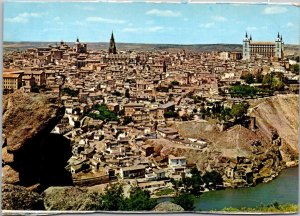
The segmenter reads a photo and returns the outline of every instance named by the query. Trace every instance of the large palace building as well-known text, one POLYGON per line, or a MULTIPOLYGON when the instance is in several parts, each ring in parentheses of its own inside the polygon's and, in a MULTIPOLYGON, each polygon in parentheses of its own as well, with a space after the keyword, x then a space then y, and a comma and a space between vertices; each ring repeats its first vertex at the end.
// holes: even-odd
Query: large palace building
POLYGON ((275 41, 276 42, 262 42, 252 41, 252 39, 251 34, 249 38, 247 32, 243 41, 243 59, 246 60, 256 56, 259 55, 266 57, 272 58, 274 57, 279 59, 283 58, 284 43, 282 39, 282 34, 280 37, 279 32, 275 41))

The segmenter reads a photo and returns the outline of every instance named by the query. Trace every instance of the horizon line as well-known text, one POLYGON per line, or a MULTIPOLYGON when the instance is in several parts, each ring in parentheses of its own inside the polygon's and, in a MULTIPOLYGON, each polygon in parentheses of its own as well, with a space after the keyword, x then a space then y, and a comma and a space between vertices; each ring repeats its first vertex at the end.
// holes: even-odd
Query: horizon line
MULTIPOLYGON (((178 45, 185 46, 204 45, 240 45, 242 46, 244 44, 240 43, 194 43, 196 44, 188 43, 177 44, 175 43, 156 43, 138 42, 118 42, 115 44, 136 44, 155 45, 178 45)), ((75 43, 76 41, 37 41, 4 41, 3 39, 3 44, 6 43, 58 43, 62 42, 67 43, 75 43)), ((101 41, 97 42, 89 41, 88 42, 84 41, 80 41, 80 43, 108 43, 109 45, 109 42, 105 42, 101 41)), ((298 44, 288 43, 284 45, 300 45, 298 44)))

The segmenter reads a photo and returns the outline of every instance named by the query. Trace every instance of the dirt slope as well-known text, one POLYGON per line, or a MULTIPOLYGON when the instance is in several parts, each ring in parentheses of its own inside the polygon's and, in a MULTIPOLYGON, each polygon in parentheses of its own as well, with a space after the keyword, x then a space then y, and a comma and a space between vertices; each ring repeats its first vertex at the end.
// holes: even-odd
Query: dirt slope
POLYGON ((250 113, 250 116, 254 116, 256 119, 256 124, 260 131, 268 137, 270 137, 271 132, 272 128, 276 129, 284 144, 291 148, 295 154, 299 154, 298 141, 299 115, 299 95, 279 95, 267 99, 263 102, 254 107, 250 113))

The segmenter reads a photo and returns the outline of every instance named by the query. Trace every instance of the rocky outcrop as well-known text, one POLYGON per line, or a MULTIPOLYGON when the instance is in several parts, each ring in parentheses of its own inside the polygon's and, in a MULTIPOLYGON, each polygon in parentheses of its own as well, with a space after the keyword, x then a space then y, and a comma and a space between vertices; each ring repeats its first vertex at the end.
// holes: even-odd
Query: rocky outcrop
POLYGON ((101 200, 100 196, 96 193, 92 193, 90 192, 86 189, 75 187, 50 187, 43 192, 44 203, 46 210, 75 210, 82 211, 95 210, 100 209, 101 204, 101 200))
POLYGON ((5 165, 2 169, 3 176, 2 181, 3 184, 11 184, 16 185, 20 183, 19 175, 20 174, 8 165, 5 165))
POLYGON ((49 133, 59 121, 60 121, 64 114, 64 108, 59 102, 57 97, 49 95, 42 94, 28 93, 24 93, 20 91, 15 92, 15 93, 3 96, 3 104, 2 128, 6 138, 7 144, 7 151, 11 153, 19 150, 34 138, 49 133))
POLYGON ((255 117, 256 123, 257 128, 267 137, 271 137, 272 130, 275 129, 282 140, 281 152, 285 161, 290 161, 297 160, 299 152, 298 140, 299 120, 299 96, 295 94, 291 95, 279 95, 266 99, 260 103, 251 110, 250 115, 251 116, 255 117))
POLYGON ((29 191, 24 187, 21 186, 4 184, 3 186, 2 184, 2 209, 7 210, 44 210, 43 200, 41 196, 37 193, 29 191))
POLYGON ((70 141, 61 135, 49 133, 62 118, 64 114, 64 109, 57 97, 49 94, 24 93, 17 90, 15 93, 3 96, 3 124, 4 142, 2 147, 2 151, 4 171, 3 181, 12 184, 18 184, 24 186, 30 186, 38 184, 44 188, 53 185, 72 185, 71 175, 64 168, 68 159, 71 155, 70 141))
POLYGON ((154 207, 153 211, 158 212, 180 212, 185 210, 179 205, 175 204, 171 202, 162 202, 155 206, 155 209, 154 207))

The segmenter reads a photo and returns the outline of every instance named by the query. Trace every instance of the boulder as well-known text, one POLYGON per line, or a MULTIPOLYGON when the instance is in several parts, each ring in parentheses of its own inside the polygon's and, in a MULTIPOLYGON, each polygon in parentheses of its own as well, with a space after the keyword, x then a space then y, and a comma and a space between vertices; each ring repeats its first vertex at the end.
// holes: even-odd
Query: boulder
POLYGON ((64 115, 64 107, 58 102, 58 97, 51 95, 47 94, 25 93, 20 91, 16 91, 15 93, 3 96, 3 111, 2 122, 3 132, 5 135, 7 147, 7 152, 13 152, 17 151, 28 142, 33 138, 39 135, 40 136, 51 131, 64 115))
POLYGON ((13 163, 14 159, 14 158, 13 154, 9 153, 8 154, 7 147, 3 147, 2 150, 2 159, 5 164, 9 164, 13 163))
POLYGON ((19 173, 9 166, 10 165, 5 165, 2 169, 3 176, 2 177, 2 183, 5 184, 14 184, 12 185, 18 184, 20 180, 19 177, 19 173))
POLYGON ((71 175, 65 169, 67 162, 71 155, 71 151, 70 140, 61 135, 50 133, 55 126, 63 117, 65 108, 60 102, 58 97, 51 94, 39 93, 25 93, 17 91, 12 94, 3 95, 3 115, 2 119, 3 125, 3 133, 5 134, 2 138, 4 141, 2 145, 2 150, 3 166, 9 165, 10 168, 6 167, 3 180, 7 183, 16 184, 19 180, 19 185, 26 186, 30 186, 40 184, 40 191, 50 186, 57 185, 73 185, 71 175))
POLYGON ((160 212, 181 212, 185 210, 179 205, 166 201, 168 202, 164 202, 160 203, 154 207, 153 211, 160 212))
POLYGON ((43 200, 41 196, 37 193, 29 191, 24 187, 15 185, 4 184, 3 186, 2 184, 2 209, 5 210, 44 210, 43 200))
POLYGON ((96 193, 88 192, 88 190, 84 188, 80 188, 76 187, 67 186, 65 187, 50 187, 46 189, 43 193, 44 203, 46 210, 71 210, 80 211, 99 210, 101 206, 101 200, 100 195, 96 193))

